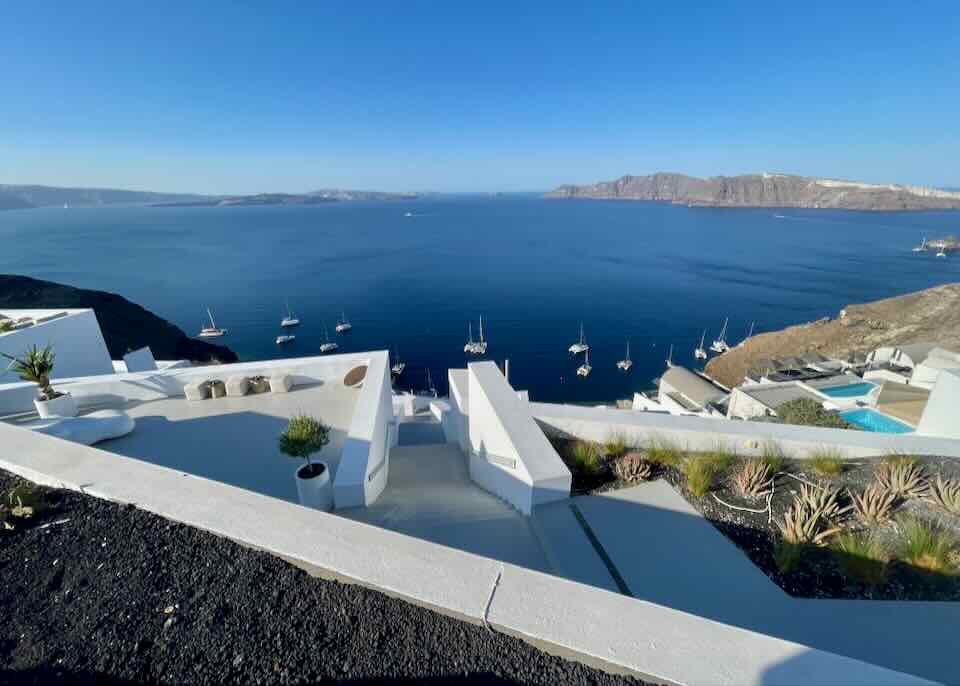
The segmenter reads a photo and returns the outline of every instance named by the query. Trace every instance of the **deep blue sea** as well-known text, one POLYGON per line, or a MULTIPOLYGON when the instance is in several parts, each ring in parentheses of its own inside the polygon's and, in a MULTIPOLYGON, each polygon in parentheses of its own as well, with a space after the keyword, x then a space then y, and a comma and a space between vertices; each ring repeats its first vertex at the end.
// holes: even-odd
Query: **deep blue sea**
POLYGON ((706 327, 708 344, 728 315, 730 344, 743 339, 752 320, 759 332, 836 313, 846 303, 867 301, 960 279, 960 257, 941 258, 909 251, 924 236, 936 237, 958 229, 960 212, 876 213, 823 210, 707 209, 643 202, 545 200, 532 195, 429 197, 412 201, 346 202, 312 206, 44 209, 0 212, 0 273, 20 274, 122 294, 195 335, 209 306, 228 335, 220 340, 246 359, 317 355, 324 322, 331 332, 342 309, 355 326, 350 334, 337 336, 341 352, 390 348, 409 364, 398 387, 424 387, 428 367, 441 394, 446 391, 446 369, 463 365, 467 323, 483 314, 490 360, 510 359, 511 383, 541 401, 609 401, 649 387, 662 370, 671 343, 676 363, 694 366, 693 350, 706 327), (582 320, 591 349, 592 374, 584 380, 574 373, 580 362, 567 352, 582 320), (281 347, 275 343, 286 298, 303 323, 293 344, 281 347), (615 369, 629 337, 635 365, 628 374, 615 369))

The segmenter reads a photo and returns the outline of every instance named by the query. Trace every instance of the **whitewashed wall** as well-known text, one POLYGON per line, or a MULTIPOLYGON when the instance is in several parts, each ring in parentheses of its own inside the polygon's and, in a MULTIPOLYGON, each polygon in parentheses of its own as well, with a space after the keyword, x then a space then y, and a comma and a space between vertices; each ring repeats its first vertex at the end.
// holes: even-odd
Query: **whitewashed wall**
MULTIPOLYGON (((37 317, 67 311, 66 316, 0 335, 0 352, 20 357, 32 345, 42 346, 52 345, 56 356, 53 379, 113 373, 113 365, 93 309, 76 310, 2 310, 0 313, 15 319, 25 316, 37 317)), ((7 369, 7 360, 3 357, 0 361, 0 384, 18 381, 18 377, 7 369)))

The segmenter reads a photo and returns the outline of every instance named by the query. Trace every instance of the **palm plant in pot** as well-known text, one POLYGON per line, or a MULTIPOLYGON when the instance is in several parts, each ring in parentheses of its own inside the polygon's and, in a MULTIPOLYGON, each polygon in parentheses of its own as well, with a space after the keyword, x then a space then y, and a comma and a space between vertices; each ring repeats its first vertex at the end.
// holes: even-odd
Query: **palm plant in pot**
POLYGON ((41 349, 37 345, 33 345, 20 357, 15 357, 4 353, 0 353, 11 361, 7 369, 17 374, 22 380, 36 383, 39 389, 39 397, 33 401, 40 418, 57 417, 73 417, 77 415, 77 406, 72 396, 69 392, 62 393, 55 390, 50 383, 50 376, 54 368, 55 355, 50 344, 41 349))
POLYGON ((305 460, 305 464, 297 468, 295 475, 299 500, 302 505, 323 510, 330 510, 333 504, 332 489, 328 466, 322 461, 311 461, 311 455, 320 452, 329 442, 330 428, 320 420, 306 415, 297 415, 290 418, 286 428, 279 436, 279 450, 287 456, 305 460))

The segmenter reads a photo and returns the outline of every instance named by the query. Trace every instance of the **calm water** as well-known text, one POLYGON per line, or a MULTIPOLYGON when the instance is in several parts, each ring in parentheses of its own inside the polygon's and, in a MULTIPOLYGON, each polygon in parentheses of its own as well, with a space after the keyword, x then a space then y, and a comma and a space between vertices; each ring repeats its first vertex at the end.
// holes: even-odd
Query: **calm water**
POLYGON ((229 334, 221 340, 245 359, 317 354, 325 321, 332 337, 335 320, 343 308, 355 326, 351 334, 337 337, 342 352, 396 347, 408 365, 399 387, 424 386, 427 365, 440 392, 446 391, 446 368, 463 365, 467 322, 483 314, 491 359, 510 358, 512 383, 540 400, 589 401, 628 397, 661 373, 670 343, 677 363, 694 366, 692 351, 706 327, 708 344, 728 315, 730 344, 742 339, 753 319, 759 332, 836 313, 846 303, 867 301, 958 279, 960 256, 937 260, 932 254, 913 255, 909 249, 923 237, 955 231, 960 213, 870 213, 806 210, 715 210, 636 202, 550 201, 531 196, 477 197, 428 198, 411 202, 345 203, 305 207, 45 209, 0 212, 0 272, 23 274, 121 294, 195 334, 208 304, 229 334), (584 320, 593 373, 584 380, 574 374, 579 361, 566 352, 584 320), (303 323, 293 344, 281 347, 274 343, 286 297, 303 323), (628 375, 615 369, 629 336, 635 365, 628 375))

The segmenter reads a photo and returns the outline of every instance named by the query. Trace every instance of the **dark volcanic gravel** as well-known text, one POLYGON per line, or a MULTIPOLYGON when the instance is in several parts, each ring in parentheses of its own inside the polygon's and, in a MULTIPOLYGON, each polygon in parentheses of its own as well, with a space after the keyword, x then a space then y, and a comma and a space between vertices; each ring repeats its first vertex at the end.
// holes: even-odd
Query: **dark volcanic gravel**
MULTIPOLYGON (((277 558, 130 507, 123 507, 71 492, 44 490, 49 508, 12 532, 0 532, 0 684, 96 683, 101 684, 156 683, 339 683, 348 684, 401 683, 638 684, 638 680, 612 675, 545 654, 519 640, 449 618, 357 586, 316 579, 277 558)), ((21 481, 0 470, 0 495, 21 481)))

